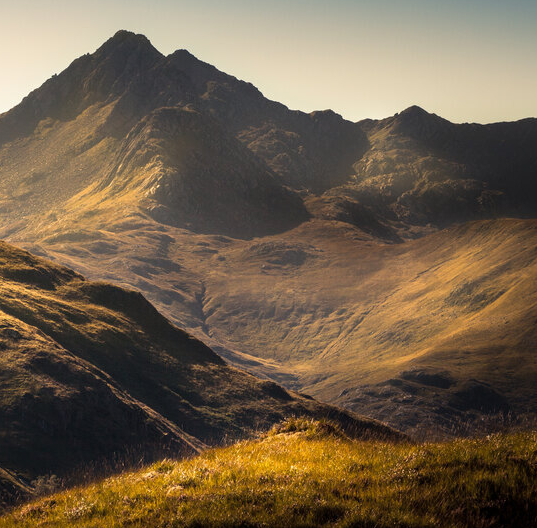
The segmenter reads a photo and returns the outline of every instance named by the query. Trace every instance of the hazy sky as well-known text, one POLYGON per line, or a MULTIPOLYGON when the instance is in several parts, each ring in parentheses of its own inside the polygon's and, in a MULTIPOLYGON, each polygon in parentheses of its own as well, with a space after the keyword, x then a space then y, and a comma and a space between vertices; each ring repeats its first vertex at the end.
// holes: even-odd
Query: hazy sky
POLYGON ((488 122, 537 116, 537 0, 225 0, 83 0, 0 0, 0 59, 1 71, 0 112, 6 111, 53 74, 61 71, 75 58, 96 48, 120 28, 145 34, 160 51, 167 54, 179 48, 186 48, 199 58, 226 72, 253 83, 268 97, 303 111, 331 108, 352 120, 386 117, 415 103, 454 121, 488 122))

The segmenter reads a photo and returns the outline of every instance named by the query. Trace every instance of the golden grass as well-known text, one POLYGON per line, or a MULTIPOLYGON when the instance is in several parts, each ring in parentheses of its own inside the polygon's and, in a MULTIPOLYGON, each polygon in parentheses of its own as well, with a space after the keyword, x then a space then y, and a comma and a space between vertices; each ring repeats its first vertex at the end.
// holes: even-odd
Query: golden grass
POLYGON ((165 460, 139 471, 121 475, 45 498, 22 507, 0 519, 0 527, 61 526, 96 527, 142 526, 146 527, 193 526, 229 527, 234 526, 348 526, 382 527, 391 526, 421 527, 426 526, 533 526, 537 518, 537 433, 495 435, 480 439, 414 445, 351 441, 331 425, 305 420, 291 420, 255 441, 245 441, 226 448, 212 449, 193 459, 181 461, 165 460))

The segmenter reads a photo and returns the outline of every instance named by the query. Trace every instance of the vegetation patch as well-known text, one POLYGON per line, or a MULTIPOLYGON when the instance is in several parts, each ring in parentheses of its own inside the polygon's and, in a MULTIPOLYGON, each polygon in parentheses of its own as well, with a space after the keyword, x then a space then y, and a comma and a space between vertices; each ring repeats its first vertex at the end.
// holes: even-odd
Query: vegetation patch
POLYGON ((209 450, 197 457, 182 461, 164 460, 136 472, 127 473, 45 498, 18 509, 0 519, 0 528, 44 526, 51 527, 76 526, 104 528, 126 526, 162 527, 180 526, 193 527, 309 527, 326 526, 351 527, 424 526, 475 527, 530 527, 537 523, 537 433, 492 435, 485 438, 438 443, 410 444, 351 440, 329 422, 295 418, 286 420, 258 440, 240 442, 230 447, 209 450))
POLYGON ((329 437, 340 438, 348 438, 338 424, 325 419, 317 420, 306 417, 290 417, 275 425, 270 429, 266 435, 268 437, 281 434, 303 433, 306 438, 317 438, 317 439, 329 437))

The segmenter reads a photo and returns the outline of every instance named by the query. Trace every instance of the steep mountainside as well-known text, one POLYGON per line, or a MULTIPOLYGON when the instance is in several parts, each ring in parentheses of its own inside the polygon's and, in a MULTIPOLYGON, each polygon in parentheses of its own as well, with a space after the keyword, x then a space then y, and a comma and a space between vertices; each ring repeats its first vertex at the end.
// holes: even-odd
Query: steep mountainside
POLYGON ((537 171, 537 119, 528 119, 513 123, 500 123, 488 125, 466 124, 454 124, 418 107, 411 107, 397 115, 381 121, 366 121, 361 124, 367 132, 371 148, 354 166, 355 174, 346 184, 331 189, 324 194, 322 203, 332 216, 362 226, 363 218, 352 213, 364 209, 395 229, 403 227, 404 234, 409 228, 431 224, 437 227, 444 227, 452 223, 480 218, 511 215, 520 216, 536 216, 535 202, 532 198, 537 190, 535 175, 537 171))
MULTIPOLYGON (((281 105, 268 101, 252 86, 227 75, 181 51, 165 58, 152 47, 145 37, 121 31, 94 53, 77 59, 71 66, 25 98, 21 104, 0 117, 0 165, 3 177, 0 186, 1 206, 22 222, 38 212, 60 214, 66 201, 84 189, 86 214, 94 214, 94 206, 116 199, 118 181, 106 194, 95 192, 128 170, 128 177, 138 180, 136 194, 130 185, 129 207, 146 211, 170 205, 165 188, 171 187, 178 207, 188 203, 188 208, 176 220, 186 227, 202 228, 200 219, 209 216, 216 200, 210 191, 207 196, 198 189, 213 191, 219 199, 219 222, 206 220, 213 231, 236 231, 239 214, 243 225, 253 225, 244 233, 238 230, 237 236, 250 236, 289 227, 305 219, 307 215, 297 196, 282 185, 297 179, 295 187, 329 187, 331 183, 320 181, 327 174, 340 184, 348 177, 352 164, 366 148, 367 140, 361 128, 330 112, 307 114, 292 112, 281 105), (255 153, 264 152, 257 160, 244 149, 236 138, 240 138, 255 153), (278 169, 282 178, 276 180, 271 168, 278 169)), ((17 229, 11 224, 9 231, 17 229)))
POLYGON ((137 460, 168 449, 175 455, 196 453, 207 443, 219 443, 226 437, 241 437, 290 415, 329 416, 359 436, 376 432, 387 437, 398 437, 395 432, 375 422, 365 420, 286 390, 270 381, 263 381, 229 366, 206 346, 168 322, 140 294, 103 283, 88 282, 80 275, 2 243, 0 247, 0 422, 0 486, 2 502, 12 500, 18 487, 28 493, 30 480, 48 474, 69 475, 74 470, 106 459, 111 469, 116 459, 137 460))
POLYGON ((329 111, 305 114, 266 99, 255 87, 226 74, 181 50, 164 57, 143 36, 120 31, 93 54, 79 58, 0 118, 0 235, 12 242, 69 266, 92 279, 106 280, 143 292, 165 315, 236 365, 331 401, 381 417, 404 429, 449 433, 459 423, 480 423, 488 415, 534 416, 537 409, 535 341, 535 199, 537 167, 537 119, 489 125, 454 124, 414 106, 386 120, 352 123, 329 111))

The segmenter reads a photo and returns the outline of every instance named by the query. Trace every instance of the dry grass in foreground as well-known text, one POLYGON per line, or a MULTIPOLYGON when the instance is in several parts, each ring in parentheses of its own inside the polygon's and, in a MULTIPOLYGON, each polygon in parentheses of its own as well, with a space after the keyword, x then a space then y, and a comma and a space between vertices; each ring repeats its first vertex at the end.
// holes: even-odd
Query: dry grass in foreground
POLYGON ((340 526, 371 527, 399 526, 410 527, 437 526, 515 527, 535 526, 537 522, 537 433, 503 434, 480 439, 414 445, 350 440, 331 424, 292 418, 257 440, 242 442, 227 448, 212 449, 193 459, 182 461, 163 460, 141 471, 123 474, 88 486, 72 489, 29 504, 0 519, 0 527, 46 526, 113 527, 123 526, 168 527, 340 526))

